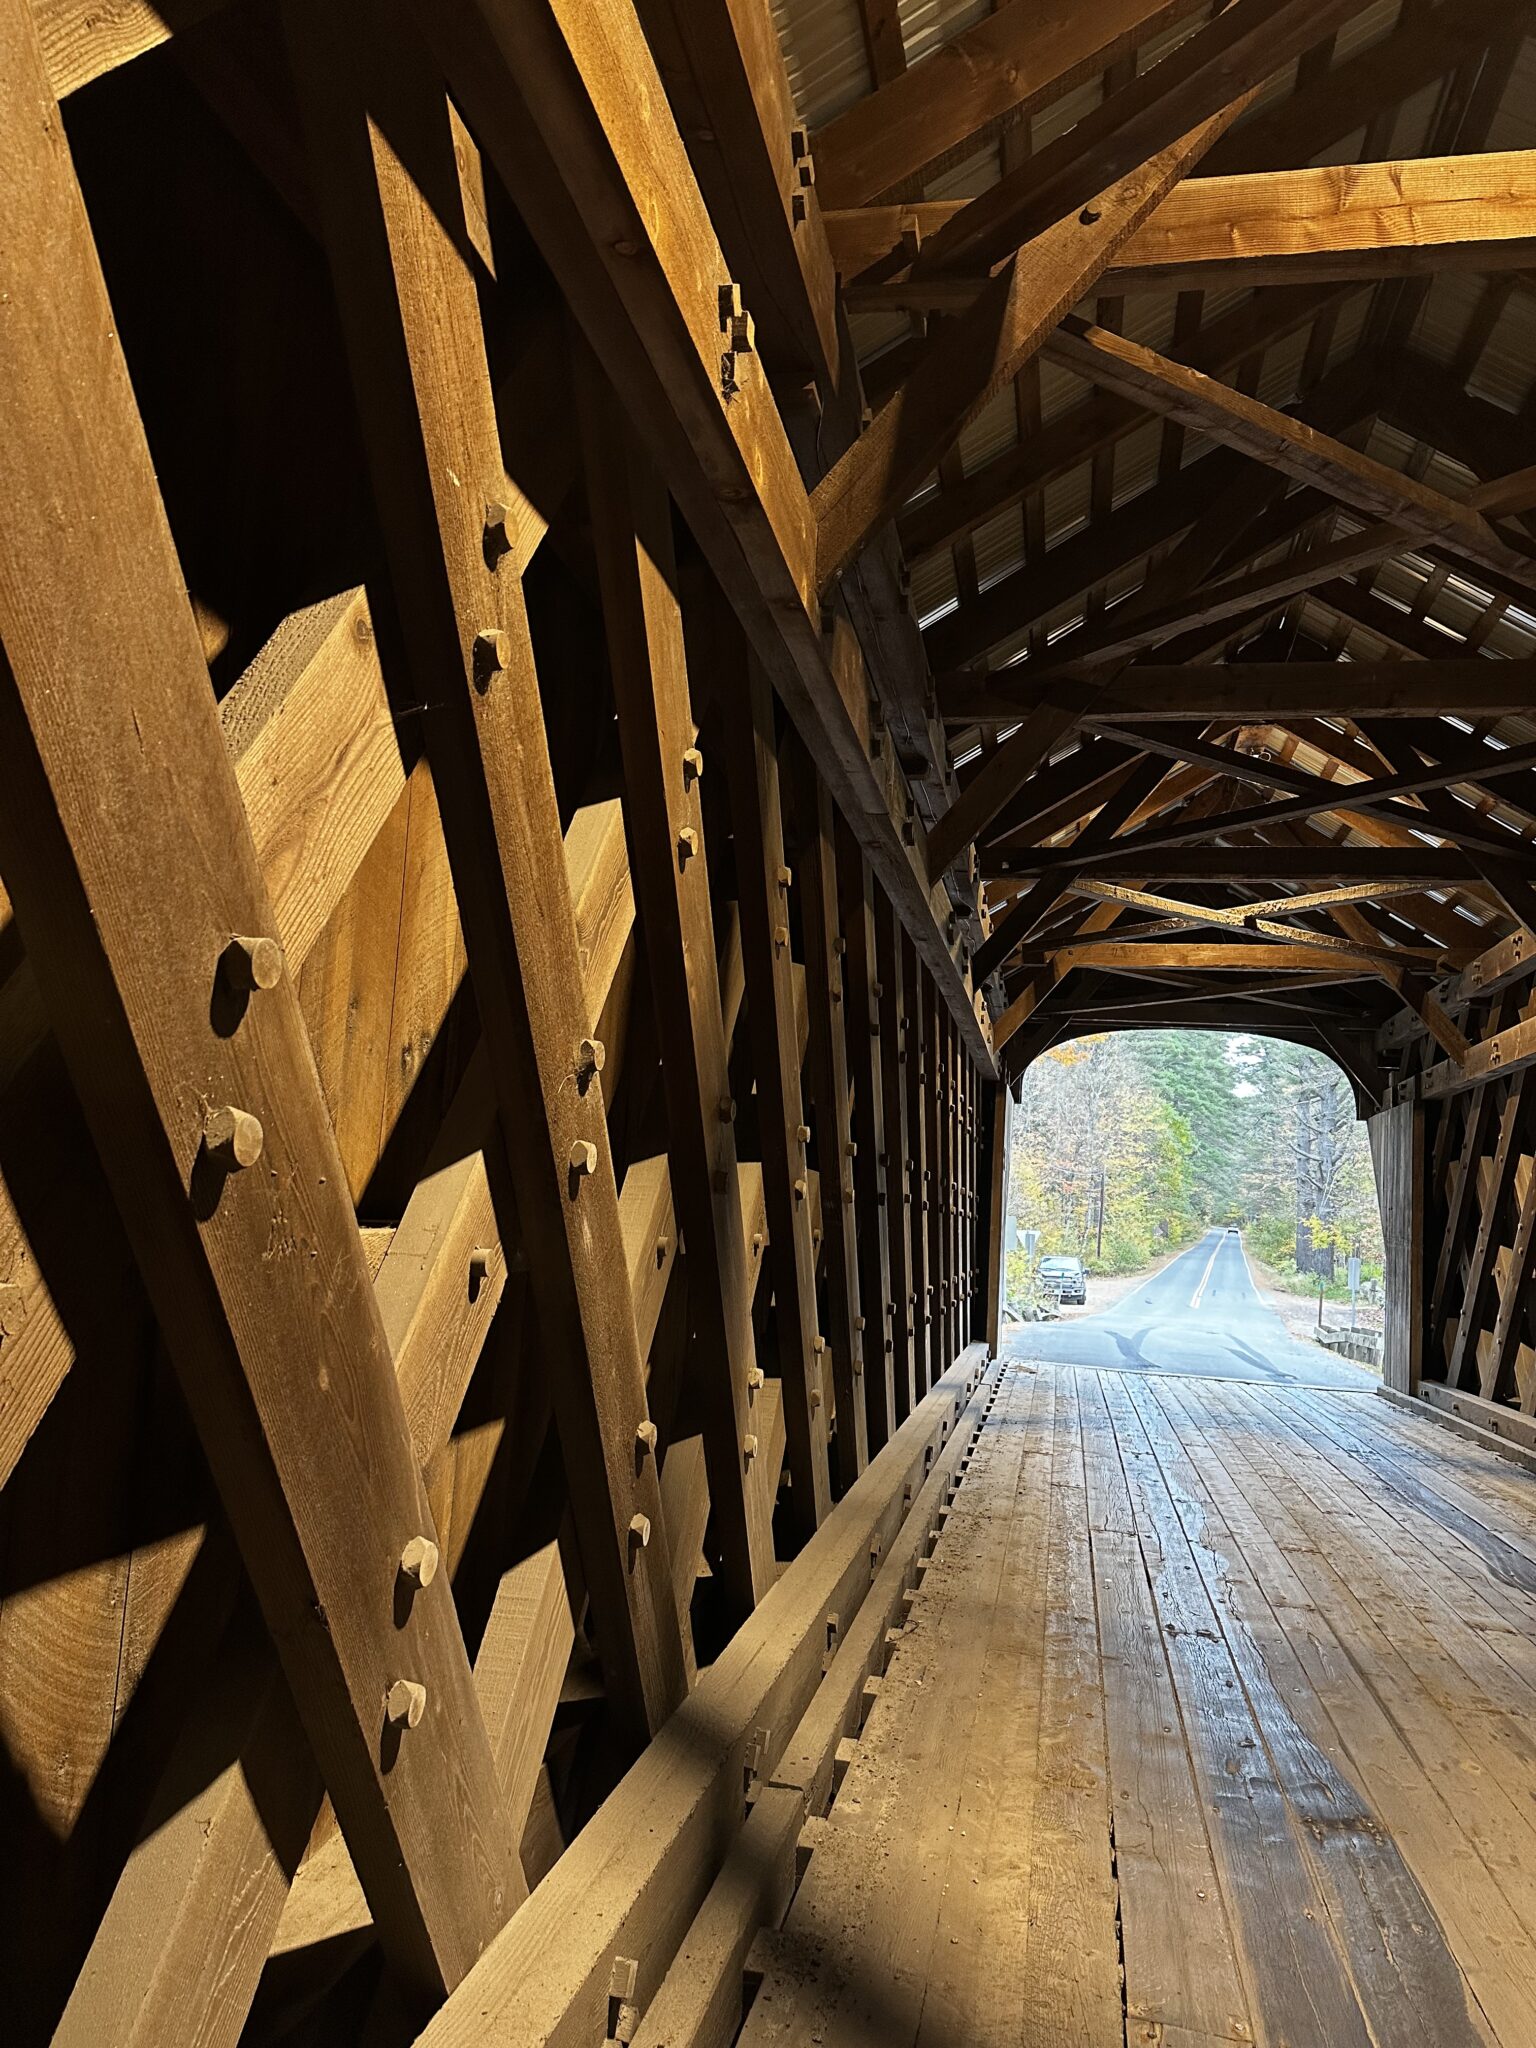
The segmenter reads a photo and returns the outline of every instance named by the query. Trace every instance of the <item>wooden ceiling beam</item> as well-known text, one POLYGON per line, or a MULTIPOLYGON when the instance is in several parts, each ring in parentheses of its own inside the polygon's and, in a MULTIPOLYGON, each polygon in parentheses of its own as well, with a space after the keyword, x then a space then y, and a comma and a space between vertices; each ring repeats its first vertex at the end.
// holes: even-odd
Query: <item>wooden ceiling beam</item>
POLYGON ((823 637, 815 559, 816 525, 775 403, 729 297, 728 270, 630 0, 614 0, 597 14, 550 0, 444 0, 415 10, 460 107, 527 223, 606 373, 612 380, 757 653, 854 829, 978 1064, 991 1068, 987 1032, 945 932, 949 899, 928 885, 923 832, 902 836, 913 798, 892 749, 872 756, 869 681, 860 658, 835 675, 823 637))
POLYGON ((1376 461, 1266 405, 1118 335, 1070 316, 1048 341, 1049 354, 1099 386, 1119 392, 1317 488, 1375 519, 1400 523, 1425 539, 1441 538, 1461 556, 1511 577, 1524 588, 1536 589, 1536 557, 1515 549, 1474 509, 1376 461))
POLYGON ((1212 19, 1117 91, 1108 92, 1097 107, 974 199, 923 245, 913 266, 914 277, 984 271, 1084 208, 1099 208, 1099 195, 1189 131, 1245 97, 1358 11, 1358 0, 1233 0, 1212 19))
MULTIPOLYGON (((1463 886, 1478 879, 1476 866, 1464 851, 1447 847, 1388 847, 1339 844, 1292 846, 1257 845, 1176 848, 1159 855, 1157 866, 1161 881, 1335 882, 1345 884, 1377 880, 1463 886)), ((1057 856, 1024 849, 1009 855, 1005 866, 1001 856, 983 861, 983 877, 1040 875, 1055 862, 1057 856)), ((1118 851, 1095 863, 1096 874, 1106 879, 1137 879, 1146 869, 1146 855, 1118 851)))
MULTIPOLYGON (((1298 718, 1418 718, 1437 715, 1451 705, 1465 718, 1523 715, 1536 699, 1536 659, 1451 658, 1428 662, 1276 662, 1165 666, 1155 663, 1131 666, 1113 680, 1079 721, 1089 727, 1237 717, 1246 724, 1283 724, 1298 718)), ((1012 671, 1003 670, 982 686, 963 678, 942 685, 941 708, 945 718, 957 723, 1016 724, 1047 699, 1070 703, 1076 684, 1087 680, 1066 674, 1027 691, 1011 682, 1012 671)))
POLYGON ((1351 964, 1357 966, 1360 979, 1375 976, 1381 963, 1372 953, 1362 950, 1352 954, 1347 947, 1304 941, 1279 941, 1261 944, 1140 941, 1128 939, 1121 941, 1095 940, 1058 948, 1051 957, 1059 969, 1086 967, 1127 973, 1173 969, 1203 972, 1281 973, 1298 972, 1313 973, 1351 964))
MULTIPOLYGON (((981 465, 956 487, 937 490, 904 511, 897 530, 909 562, 954 542, 977 525, 1042 490, 1145 424, 1148 413, 1141 403, 1102 392, 1065 411, 1044 427, 981 465)), ((1254 352, 1285 340, 1355 294, 1360 287, 1348 284, 1320 288, 1304 287, 1251 297, 1204 328, 1175 353, 1177 359, 1213 375, 1231 369, 1254 352)), ((1357 365, 1363 395, 1370 400, 1383 384, 1377 366, 1367 359, 1357 365)))
POLYGON ((913 70, 878 81, 878 89, 814 132, 813 145, 824 206, 859 206, 934 176, 969 152, 1002 123, 1018 124, 1050 100, 1101 74, 1121 56, 1199 11, 1199 0, 1100 0, 1100 5, 1049 10, 1001 8, 949 39, 913 70))
MULTIPOLYGON (((1241 289, 1411 275, 1457 268, 1482 272, 1530 268, 1536 249, 1531 223, 1536 192, 1536 151, 1517 150, 1355 165, 1258 172, 1228 177, 1192 177, 1173 190, 1123 245, 1099 282, 1104 293, 1241 289)), ((825 217, 831 259, 845 280, 849 310, 956 311, 971 303, 986 277, 984 269, 929 270, 920 259, 893 276, 860 282, 860 272, 887 264, 915 227, 922 249, 937 245, 973 201, 936 201, 836 212, 825 217)))
POLYGON ((1240 474, 1245 459, 1221 449, 1140 494, 1007 575, 924 630, 923 641, 935 671, 954 670, 981 657, 1074 602, 1145 555, 1177 538, 1199 517, 1213 495, 1240 474))
POLYGON ((1240 110, 1240 101, 1204 115, 1186 132, 1176 126, 1155 153, 1095 196, 1095 205, 1056 223, 1000 270, 963 314, 939 328, 902 384, 815 489, 810 503, 816 524, 816 579, 823 588, 842 572, 877 531, 891 521, 978 410, 1017 376, 1063 316, 1092 286, 1119 247, 1179 179, 1184 177, 1240 110))

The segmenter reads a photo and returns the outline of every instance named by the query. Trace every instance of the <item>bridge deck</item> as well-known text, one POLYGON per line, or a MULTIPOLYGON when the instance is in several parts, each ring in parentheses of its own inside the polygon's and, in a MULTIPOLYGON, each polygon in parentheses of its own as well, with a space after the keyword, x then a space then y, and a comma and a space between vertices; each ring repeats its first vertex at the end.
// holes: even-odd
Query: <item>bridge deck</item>
POLYGON ((976 1450, 783 1928, 760 1948, 764 1972, 742 2042, 939 2048, 1238 2042, 1300 2048, 1536 2043, 1536 1478, 1369 1395, 1262 1388, 1013 1363, 976 1450))

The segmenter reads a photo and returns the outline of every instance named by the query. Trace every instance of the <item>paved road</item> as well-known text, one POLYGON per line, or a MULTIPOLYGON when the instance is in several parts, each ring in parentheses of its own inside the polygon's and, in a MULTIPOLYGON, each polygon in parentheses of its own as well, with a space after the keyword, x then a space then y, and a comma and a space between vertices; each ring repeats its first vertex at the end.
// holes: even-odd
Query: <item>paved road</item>
POLYGON ((1290 1336, 1279 1316, 1264 1304, 1254 1284, 1238 1237, 1213 1230, 1114 1307, 1072 1321, 1012 1326, 1001 1347, 1007 1356, 1096 1367, 1360 1390, 1373 1385, 1368 1371, 1290 1336))

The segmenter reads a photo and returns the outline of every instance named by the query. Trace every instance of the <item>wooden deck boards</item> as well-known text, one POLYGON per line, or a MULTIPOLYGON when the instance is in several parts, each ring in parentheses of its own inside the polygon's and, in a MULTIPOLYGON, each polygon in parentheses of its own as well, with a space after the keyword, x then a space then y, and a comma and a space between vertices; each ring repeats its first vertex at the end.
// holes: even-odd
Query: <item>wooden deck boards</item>
POLYGON ((1276 2048, 1536 2048, 1536 1478, 1367 1396, 1011 1364, 784 1926, 761 1949, 766 1969, 741 2037, 746 2048, 793 2042, 850 2048, 981 2048, 1078 2042, 1085 2048, 1205 2048, 1222 2041, 1276 2048))

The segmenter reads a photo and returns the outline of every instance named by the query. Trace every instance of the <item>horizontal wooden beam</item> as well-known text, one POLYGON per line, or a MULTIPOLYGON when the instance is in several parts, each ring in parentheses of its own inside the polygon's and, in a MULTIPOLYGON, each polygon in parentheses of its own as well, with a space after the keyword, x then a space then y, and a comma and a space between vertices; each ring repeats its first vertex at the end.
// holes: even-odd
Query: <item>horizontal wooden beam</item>
POLYGON ((1362 979, 1377 973, 1379 962, 1373 955, 1312 942, 1239 943, 1170 943, 1127 941, 1094 940, 1055 948, 1049 958, 1060 971, 1070 968, 1098 969, 1124 973, 1159 972, 1315 973, 1355 964, 1362 979))
MULTIPOLYGON (((1215 290, 1417 274, 1444 269, 1524 269, 1536 254, 1536 150, 1516 151, 1192 178, 1171 192, 1120 249, 1100 283, 1106 295, 1153 290, 1215 290)), ((920 245, 943 232, 970 202, 945 200, 834 211, 824 216, 833 259, 847 280, 849 308, 952 311, 971 302, 984 278, 922 271, 860 285, 859 274, 897 253, 915 230, 920 245)))
MULTIPOLYGON (((1418 881, 1429 885, 1470 883, 1478 879, 1476 867, 1465 853, 1452 848, 1358 846, 1339 844, 1177 848, 1158 856, 1157 873, 1161 881, 1418 881)), ((983 875, 1019 876, 1042 873, 1056 856, 1028 848, 983 858, 983 875)), ((1097 860, 1094 870, 1099 877, 1141 880, 1146 875, 1147 857, 1127 850, 1097 860)))
MULTIPOLYGON (((1132 666, 1106 685, 1083 722, 1093 724, 1235 718, 1246 724, 1284 723, 1300 718, 1434 718, 1449 709, 1466 718, 1523 715, 1536 700, 1536 659, 1494 660, 1480 657, 1435 661, 1241 663, 1132 666)), ((962 676, 941 687, 941 714, 951 722, 995 726, 1019 723, 1046 698, 1070 706, 1076 677, 1066 670, 1047 687, 1029 683, 1027 666, 1001 671, 980 684, 962 676)))

